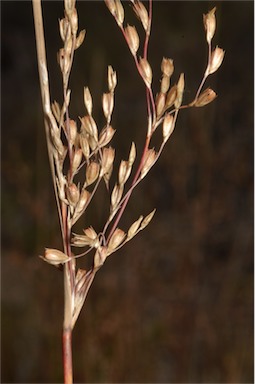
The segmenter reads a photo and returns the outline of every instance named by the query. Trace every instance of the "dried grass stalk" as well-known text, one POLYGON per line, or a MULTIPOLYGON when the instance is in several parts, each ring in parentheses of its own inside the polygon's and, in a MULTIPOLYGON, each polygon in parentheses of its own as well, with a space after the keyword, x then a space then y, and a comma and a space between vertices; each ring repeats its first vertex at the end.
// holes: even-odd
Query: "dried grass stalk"
POLYGON ((76 322, 96 273, 102 267, 108 256, 119 249, 149 224, 155 213, 155 209, 145 217, 142 215, 131 224, 128 230, 121 229, 119 225, 133 191, 156 163, 175 128, 177 117, 181 109, 206 105, 215 99, 216 95, 212 89, 201 90, 208 76, 217 71, 223 61, 224 51, 218 46, 212 51, 211 43, 216 27, 215 8, 203 16, 206 38, 208 46, 208 61, 206 69, 194 99, 187 104, 183 104, 183 95, 185 86, 184 73, 180 74, 178 83, 171 85, 171 77, 174 71, 173 59, 163 57, 161 64, 162 77, 158 93, 154 95, 152 88, 153 70, 148 58, 148 48, 151 31, 152 13, 152 0, 149 0, 147 8, 140 0, 131 0, 131 5, 143 28, 144 36, 140 35, 136 26, 125 25, 125 7, 120 0, 105 0, 106 5, 120 29, 133 57, 138 72, 145 87, 145 95, 147 106, 147 122, 143 150, 138 157, 135 143, 132 142, 128 159, 122 160, 117 166, 117 178, 111 191, 109 188, 109 183, 114 165, 115 149, 111 147, 110 143, 115 131, 111 124, 112 115, 114 110, 114 94, 117 83, 117 74, 110 65, 107 72, 108 89, 102 96, 102 107, 105 118, 105 126, 101 129, 97 126, 96 119, 93 115, 93 99, 89 89, 86 85, 83 94, 85 115, 79 118, 79 124, 69 116, 69 107, 71 100, 71 91, 69 87, 69 79, 75 52, 82 44, 85 38, 85 30, 78 32, 78 17, 75 0, 64 0, 64 18, 59 21, 60 35, 64 44, 58 53, 58 61, 62 77, 63 104, 59 105, 55 100, 51 105, 45 47, 41 0, 33 0, 33 6, 40 84, 48 151, 57 205, 63 243, 63 251, 50 248, 46 248, 43 260, 55 266, 63 267, 64 283, 63 359, 65 384, 73 383, 72 362, 72 330, 76 322), (97 231, 89 225, 82 234, 73 234, 73 226, 85 212, 90 203, 91 203, 101 181, 105 182, 110 195, 109 215, 103 227, 97 231), (94 253, 93 263, 88 271, 76 267, 77 259, 92 252, 94 253), (151 142, 156 129, 162 124, 162 141, 158 149, 151 148, 151 142), (85 176, 83 181, 76 182, 76 175, 85 176), (84 252, 75 254, 73 249, 85 248, 84 252), (134 169, 135 159, 137 164, 134 169))

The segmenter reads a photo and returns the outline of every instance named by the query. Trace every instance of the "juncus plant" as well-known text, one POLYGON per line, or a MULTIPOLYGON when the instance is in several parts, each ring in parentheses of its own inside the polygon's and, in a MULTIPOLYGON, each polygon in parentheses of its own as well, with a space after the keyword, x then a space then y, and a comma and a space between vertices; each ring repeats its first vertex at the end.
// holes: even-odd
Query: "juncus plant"
POLYGON ((64 282, 63 360, 64 380, 65 384, 73 383, 72 354, 72 332, 96 273, 110 255, 118 250, 148 225, 154 216, 155 209, 148 214, 137 217, 127 230, 121 229, 120 222, 133 191, 148 173, 157 161, 174 130, 178 115, 183 108, 202 107, 216 99, 216 93, 210 88, 203 89, 208 76, 217 71, 224 59, 224 51, 217 46, 213 49, 212 42, 216 27, 215 7, 203 16, 204 27, 208 49, 207 65, 194 98, 187 104, 182 104, 185 85, 184 73, 180 74, 177 82, 173 84, 171 78, 174 71, 173 59, 163 57, 161 64, 162 75, 156 95, 152 90, 153 72, 148 56, 148 47, 151 34, 152 12, 152 0, 145 3, 138 0, 130 0, 132 8, 142 26, 143 34, 139 34, 135 26, 131 26, 125 20, 125 6, 130 5, 118 0, 105 0, 105 3, 118 26, 130 51, 144 87, 147 110, 147 123, 145 128, 143 150, 138 154, 135 142, 131 142, 128 158, 121 160, 119 164, 114 164, 115 150, 110 143, 116 130, 111 124, 114 107, 115 89, 117 85, 117 75, 112 66, 108 66, 107 78, 108 88, 102 96, 102 108, 105 119, 104 127, 98 127, 93 111, 93 100, 89 87, 84 87, 83 95, 85 111, 84 116, 74 119, 70 116, 71 91, 69 87, 69 80, 75 52, 83 43, 85 36, 85 30, 78 31, 78 16, 75 0, 64 0, 64 18, 59 21, 59 31, 64 46, 58 50, 58 62, 62 77, 63 103, 51 102, 45 47, 41 0, 33 0, 34 19, 41 93, 48 152, 61 230, 63 249, 46 248, 42 259, 49 263, 62 269, 64 282), (96 229, 89 225, 84 229, 82 234, 78 234, 73 231, 74 225, 85 213, 89 205, 94 203, 93 198, 101 182, 104 182, 109 193, 109 214, 102 228, 96 229), (92 265, 86 270, 78 267, 79 259, 89 254, 93 255, 92 265), (162 130, 161 143, 157 149, 151 146, 151 140, 158 129, 162 130), (117 170, 117 176, 115 181, 110 180, 114 166, 117 170))

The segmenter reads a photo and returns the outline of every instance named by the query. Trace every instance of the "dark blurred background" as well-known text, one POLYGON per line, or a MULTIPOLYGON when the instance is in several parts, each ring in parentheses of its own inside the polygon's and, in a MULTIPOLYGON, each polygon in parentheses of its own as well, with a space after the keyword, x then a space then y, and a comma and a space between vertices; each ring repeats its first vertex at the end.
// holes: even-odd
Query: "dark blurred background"
MULTIPOLYGON (((125 229, 142 214, 146 215, 156 206, 157 212, 149 226, 120 251, 109 258, 97 275, 73 334, 74 366, 74 382, 229 383, 253 383, 253 83, 253 2, 239 1, 203 1, 189 2, 155 1, 149 56, 154 72, 154 93, 158 91, 162 56, 173 58, 175 66, 174 81, 184 72, 186 81, 184 99, 191 101, 205 69, 207 52, 202 15, 217 5, 217 33, 212 43, 226 50, 223 66, 207 82, 218 94, 217 99, 207 107, 182 111, 176 129, 158 163, 134 194, 121 225, 125 229)), ((2 135, 2 330, 2 383, 62 382, 61 333, 63 310, 62 273, 38 259, 45 247, 61 247, 58 221, 47 157, 39 85, 31 1, 1 1, 2 135)), ((77 52, 71 78, 72 100, 71 115, 76 119, 85 113, 83 105, 83 86, 88 85, 94 98, 94 115, 102 128, 101 94, 107 90, 107 65, 111 64, 118 74, 113 125, 117 130, 113 143, 117 151, 117 159, 127 158, 132 140, 141 151, 146 123, 144 88, 122 36, 103 1, 78 1, 79 26, 88 30, 85 42, 77 52)), ((56 61, 56 53, 61 45, 57 20, 63 16, 63 2, 46 1, 43 5, 52 99, 61 100, 61 79, 56 61)), ((80 229, 93 224, 99 230, 108 204, 108 197, 102 186, 92 211, 80 224, 80 229)), ((125 2, 127 23, 140 25, 125 2)))

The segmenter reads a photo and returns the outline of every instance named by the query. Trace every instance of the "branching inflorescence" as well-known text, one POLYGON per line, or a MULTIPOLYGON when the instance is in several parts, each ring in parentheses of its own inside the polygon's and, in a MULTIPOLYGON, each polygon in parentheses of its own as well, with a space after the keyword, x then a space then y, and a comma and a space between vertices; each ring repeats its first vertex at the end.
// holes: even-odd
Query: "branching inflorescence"
POLYGON ((144 37, 139 36, 136 27, 124 23, 125 10, 120 0, 105 0, 105 3, 123 35, 133 57, 136 68, 145 86, 145 94, 147 106, 147 129, 142 152, 138 158, 135 142, 131 143, 128 159, 121 161, 118 167, 117 179, 111 189, 109 183, 114 165, 115 151, 110 144, 115 131, 111 124, 111 120, 114 107, 114 94, 117 83, 117 74, 110 65, 108 69, 108 91, 102 95, 102 107, 105 118, 105 125, 100 131, 93 115, 93 99, 88 87, 84 87, 84 102, 86 113, 83 117, 79 117, 79 122, 72 119, 69 114, 69 107, 71 99, 71 92, 69 88, 69 79, 75 52, 83 43, 85 36, 85 29, 78 34, 78 18, 75 0, 64 0, 65 17, 59 21, 59 28, 64 47, 58 51, 58 61, 62 76, 63 101, 62 105, 54 101, 51 105, 45 50, 43 24, 40 0, 33 0, 34 15, 40 80, 48 150, 60 222, 63 244, 63 251, 47 248, 42 258, 47 262, 56 266, 62 265, 64 270, 65 303, 63 335, 64 368, 65 382, 72 383, 71 333, 85 300, 87 294, 96 273, 103 265, 107 257, 119 249, 149 224, 154 215, 155 209, 145 217, 141 215, 126 231, 120 228, 119 224, 133 191, 157 161, 163 149, 174 130, 180 109, 195 107, 201 107, 208 104, 216 98, 215 92, 209 88, 202 90, 206 79, 220 67, 225 53, 219 46, 213 49, 211 43, 216 28, 215 7, 203 17, 208 49, 208 61, 204 75, 193 100, 187 105, 182 104, 185 81, 182 72, 176 84, 171 84, 171 77, 174 71, 173 59, 163 58, 161 64, 162 76, 158 93, 154 96, 152 88, 153 71, 148 59, 148 46, 151 33, 152 11, 152 0, 148 0, 148 8, 140 0, 131 0, 132 7, 144 30, 144 37), (73 233, 73 227, 91 203, 101 181, 104 181, 110 194, 109 215, 101 231, 96 231, 91 225, 84 229, 83 234, 73 233), (76 259, 94 251, 93 264, 88 271, 76 267, 76 259), (162 125, 162 142, 157 150, 150 145, 155 131, 162 125), (85 248, 82 253, 73 253, 74 248, 85 248), (135 158, 137 162, 137 168, 133 169, 135 158), (86 175, 81 183, 80 174, 86 175))

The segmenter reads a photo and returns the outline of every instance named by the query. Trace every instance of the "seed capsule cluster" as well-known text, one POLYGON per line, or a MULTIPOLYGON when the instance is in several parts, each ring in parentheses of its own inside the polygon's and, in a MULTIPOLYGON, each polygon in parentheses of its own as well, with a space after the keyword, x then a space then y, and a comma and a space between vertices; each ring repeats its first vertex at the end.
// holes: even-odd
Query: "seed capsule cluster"
POLYGON ((83 88, 83 96, 85 111, 76 121, 69 116, 69 108, 71 100, 71 91, 68 86, 75 50, 81 46, 85 37, 85 29, 78 33, 78 18, 75 0, 65 0, 65 17, 59 21, 59 28, 63 46, 57 54, 63 82, 63 105, 54 101, 51 105, 47 102, 44 109, 49 126, 50 145, 49 150, 53 160, 53 173, 61 224, 64 252, 50 248, 45 249, 44 261, 56 266, 65 265, 67 273, 67 291, 70 298, 72 328, 76 321, 95 273, 104 263, 107 257, 119 249, 149 224, 156 210, 145 216, 140 215, 127 230, 120 228, 119 223, 134 189, 148 173, 159 157, 165 145, 174 131, 178 114, 181 109, 192 107, 203 107, 215 99, 216 93, 210 88, 202 90, 207 77, 217 71, 224 59, 224 51, 218 47, 211 49, 211 43, 216 27, 215 7, 203 17, 208 49, 208 62, 204 75, 193 100, 187 104, 183 104, 185 81, 184 73, 180 73, 176 82, 172 81, 175 68, 172 58, 163 57, 161 64, 161 76, 159 90, 154 96, 153 87, 153 71, 148 59, 148 45, 151 32, 152 12, 152 0, 149 0, 148 8, 139 0, 130 0, 134 12, 143 28, 143 36, 139 35, 136 27, 125 23, 125 4, 119 0, 105 0, 106 5, 113 16, 123 35, 132 55, 138 72, 144 84, 147 106, 147 129, 142 153, 138 155, 135 142, 131 143, 128 159, 122 159, 116 167, 118 171, 116 181, 110 182, 114 166, 115 150, 110 144, 115 132, 111 124, 114 107, 115 89, 117 85, 117 75, 112 66, 108 65, 107 78, 108 89, 102 96, 102 109, 105 119, 104 127, 99 127, 93 114, 93 99, 88 85, 83 88), (99 232, 90 225, 80 234, 73 233, 73 226, 85 212, 97 190, 102 179, 109 191, 109 215, 103 228, 99 232), (92 251, 94 252, 93 264, 89 271, 77 269, 75 260, 92 251), (151 146, 152 137, 159 126, 162 126, 162 141, 157 149, 151 146), (84 253, 76 254, 71 253, 71 247, 76 248, 85 248, 84 253))

